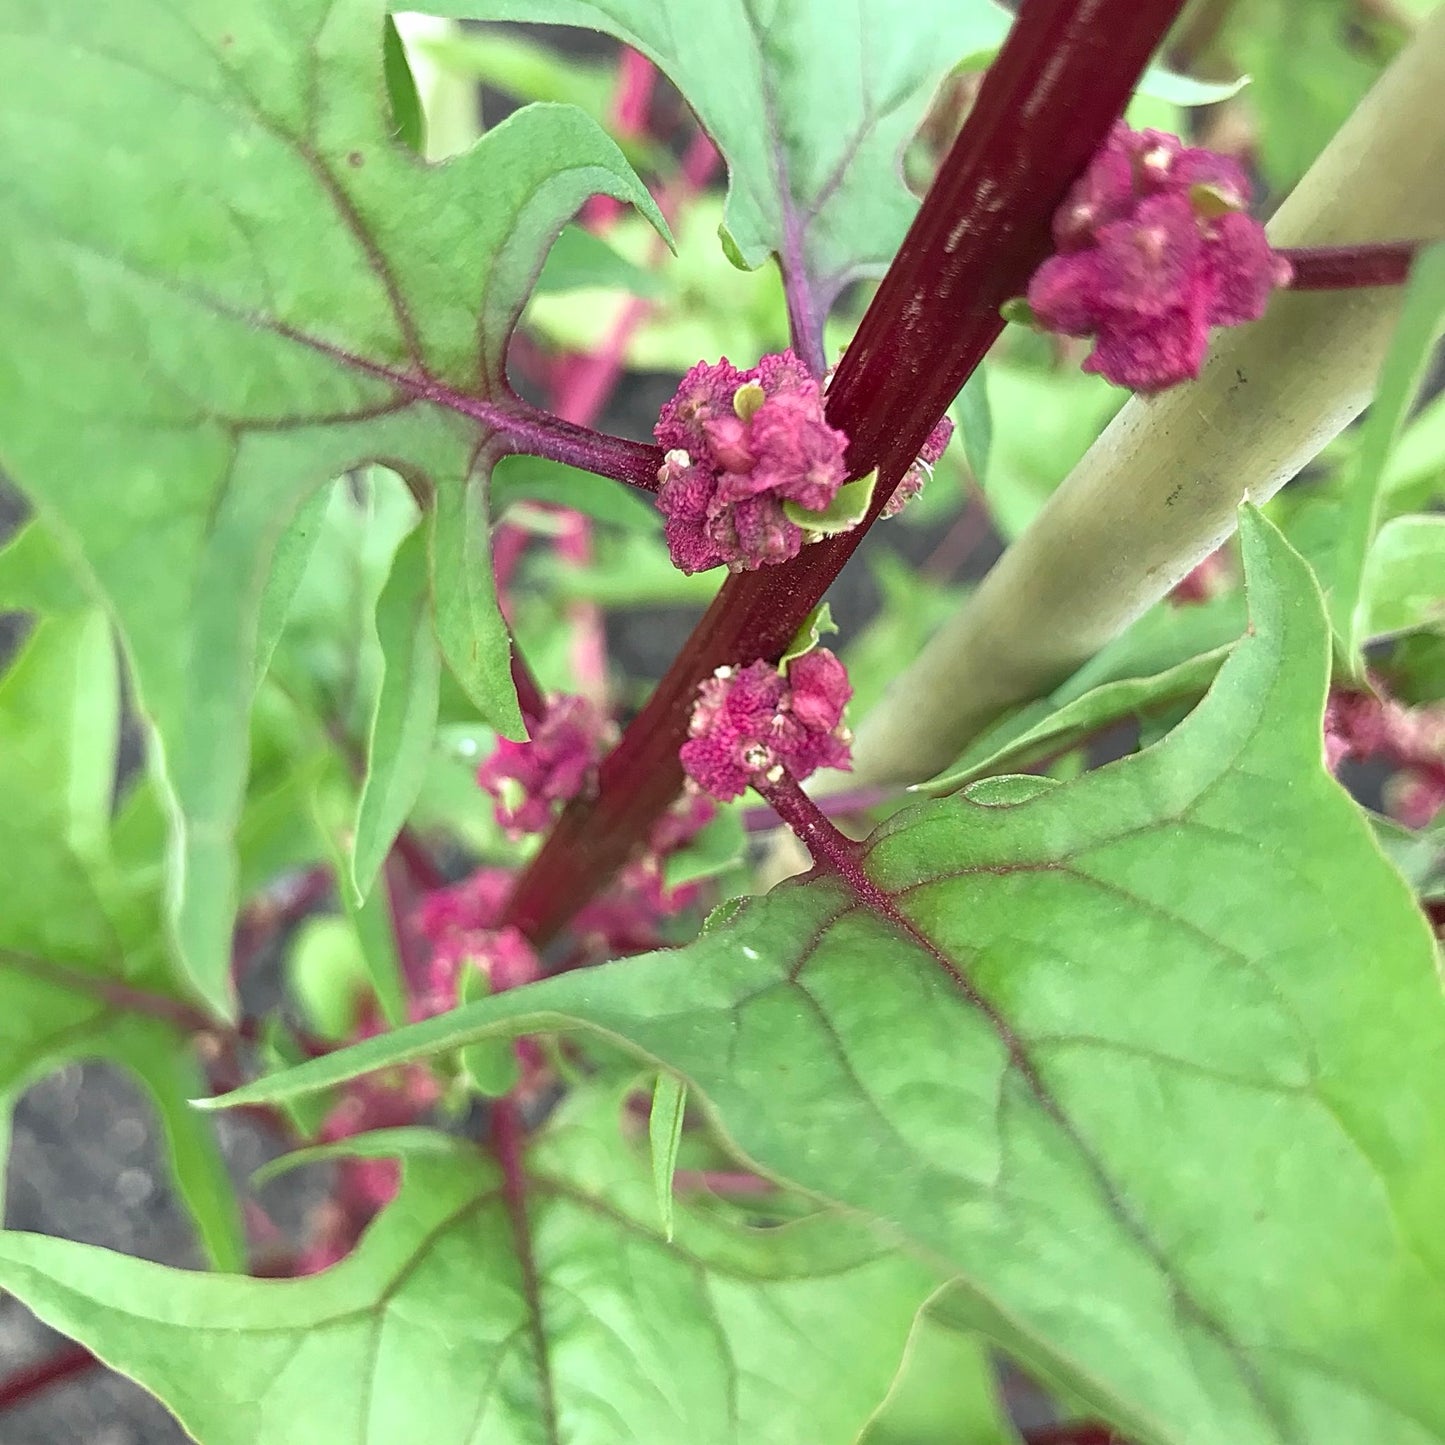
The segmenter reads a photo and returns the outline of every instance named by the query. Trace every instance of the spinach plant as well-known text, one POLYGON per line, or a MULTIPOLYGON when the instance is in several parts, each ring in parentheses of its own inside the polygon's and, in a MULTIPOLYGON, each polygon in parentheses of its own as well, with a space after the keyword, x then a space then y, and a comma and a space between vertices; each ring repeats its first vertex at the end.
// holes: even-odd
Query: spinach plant
POLYGON ((145 1087, 206 1268, 184 1271, 38 1233, 0 1232, 0 1284, 76 1344, 0 1382, 3 1409, 102 1362, 151 1390, 203 1445, 445 1441, 1307 1445, 1445 1442, 1445 1020, 1435 935, 1445 918, 1444 408, 1429 373, 1445 307, 1445 13, 1417 0, 1023 0, 861 0, 476 0, 393 18, 377 0, 134 0, 1 4, 0 463, 28 510, 0 552, 0 603, 20 628, 0 684, 0 1099, 75 1059, 110 1060, 145 1087), (237 1185, 217 1145, 215 1108, 266 1134, 276 1162, 237 1185), (271 1180, 304 1166, 326 1190, 296 1238, 269 1219, 271 1180), (701 614, 655 686, 617 641, 665 632, 683 608, 701 614), (847 564, 870 570, 883 604, 864 626, 847 564), (1008 546, 980 584, 968 565, 995 532, 1008 546), (477 89, 515 110, 481 133, 477 89))

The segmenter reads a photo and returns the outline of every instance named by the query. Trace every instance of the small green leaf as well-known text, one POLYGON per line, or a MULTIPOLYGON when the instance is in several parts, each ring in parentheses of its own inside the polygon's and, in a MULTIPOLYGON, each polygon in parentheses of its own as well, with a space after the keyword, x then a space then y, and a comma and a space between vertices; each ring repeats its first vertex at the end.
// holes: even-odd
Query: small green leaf
POLYGON ((821 536, 830 536, 849 531, 858 525, 867 514, 878 477, 876 470, 866 476, 844 484, 838 490, 829 506, 819 511, 809 510, 790 500, 782 502, 783 510, 789 519, 809 532, 821 536))
POLYGON ((653 1185, 665 1238, 670 1244, 674 1234, 674 1202, 673 1181, 685 1117, 687 1093, 686 1084, 674 1075, 661 1072, 657 1077, 652 1098, 648 1126, 653 1185))
POLYGON ((384 672, 372 722, 365 781, 359 799, 350 874, 358 901, 364 901, 420 790, 435 737, 440 685, 440 658, 429 618, 426 534, 419 528, 402 543, 376 609, 376 632, 384 660, 384 672))
POLYGON ((1367 558, 1381 520, 1382 486, 1390 453, 1411 404, 1445 318, 1445 243, 1423 249, 1413 262, 1399 320, 1382 368, 1375 399, 1364 421, 1350 476, 1346 479, 1335 529, 1335 541, 1326 572, 1331 618, 1349 673, 1363 676, 1362 648, 1367 634, 1363 589, 1367 558))
POLYGON ((778 665, 779 671, 784 671, 790 662, 814 650, 824 635, 836 634, 839 630, 833 619, 829 602, 825 600, 811 611, 801 627, 780 658, 778 665))
POLYGON ((1183 703, 1195 703, 1203 696, 1227 656, 1227 649, 1222 648, 1192 658, 1158 674, 1105 683, 1055 708, 1046 702, 1018 713, 981 737, 952 769, 916 789, 933 797, 953 792, 974 779, 1005 770, 1025 766, 1076 747, 1103 728, 1127 718, 1147 716, 1183 703))
POLYGON ((91 602, 74 560, 64 555, 55 534, 33 517, 0 545, 0 611, 30 611, 53 615, 84 610, 91 602))
POLYGON ((265 675, 289 617, 292 605, 323 534, 327 514, 332 504, 331 488, 321 487, 303 502, 278 542, 273 556, 271 572, 262 595, 257 625, 255 668, 258 681, 265 675))
POLYGON ((504 457, 492 474, 490 504, 493 515, 502 518, 509 509, 524 502, 538 502, 580 512, 601 522, 630 530, 654 533, 661 532, 664 520, 653 499, 637 489, 611 479, 589 474, 550 460, 525 456, 504 457))
MULTIPOLYGON (((480 1041, 460 1050, 458 1056, 462 1071, 466 1079, 477 1092, 486 1098, 501 1099, 517 1085, 520 1077, 520 1068, 514 1043, 511 1039, 495 1038, 480 1041)), ((480 968, 464 966, 459 977, 458 1004, 466 1004, 488 996, 491 992, 489 976, 480 968)))
POLYGON ((535 295, 562 294, 590 288, 615 288, 640 297, 654 298, 662 293, 662 285, 658 276, 622 256, 600 236, 577 225, 569 225, 563 229, 549 252, 534 288, 535 295))
POLYGON ((424 154, 426 147, 426 126, 420 98, 405 48, 392 16, 388 12, 383 21, 383 71, 395 134, 402 144, 418 155, 424 154))
POLYGON ((1021 1445, 1021 1437, 1011 1424, 985 1340, 976 1334, 955 1329, 944 1323, 932 1309, 925 1309, 915 1324, 899 1376, 887 1400, 862 1437, 861 1445, 1021 1445))
POLYGON ((235 1273, 246 1269, 246 1250, 241 1210, 213 1131, 187 1101, 205 1089, 205 1079, 190 1047, 172 1040, 167 1047, 156 1048, 154 1040, 137 1041, 138 1046, 124 1050, 123 1062, 146 1089, 160 1122, 167 1158, 176 1189, 196 1227, 201 1247, 212 1268, 235 1273))
POLYGON ((430 522, 430 597, 437 644, 481 718, 505 737, 520 739, 526 736, 510 672, 511 638, 494 594, 486 475, 473 467, 462 484, 440 492, 430 522))
POLYGON ((1251 81, 1251 76, 1243 75, 1232 81, 1204 81, 1159 67, 1149 67, 1137 87, 1138 94, 1181 107, 1200 107, 1218 103, 1238 95, 1251 81))
POLYGON ((993 432, 993 422, 988 393, 986 364, 980 364, 965 383, 954 404, 953 411, 961 436, 966 461, 975 481, 981 486, 986 485, 993 432))
POLYGON ((1394 513, 1426 510, 1445 495, 1445 393, 1424 404, 1409 420, 1391 451, 1384 471, 1383 486, 1389 508, 1394 513))
POLYGON ((1359 635, 1365 641, 1445 625, 1445 516, 1402 516, 1386 522, 1375 537, 1366 560, 1361 585, 1359 635))
MULTIPOLYGON (((395 1028, 408 1018, 407 999, 387 888, 373 888, 360 900, 354 888, 341 884, 336 890, 356 939, 365 970, 385 1020, 395 1028)), ((339 880, 346 878, 351 864, 339 840, 354 811, 348 790, 327 787, 324 779, 312 793, 311 808, 317 829, 327 853, 334 877, 339 880)))
POLYGON ((304 921, 292 939, 285 972, 306 1028, 323 1038, 341 1042, 355 1032, 359 1011, 370 985, 355 930, 347 919, 333 915, 317 915, 304 921))

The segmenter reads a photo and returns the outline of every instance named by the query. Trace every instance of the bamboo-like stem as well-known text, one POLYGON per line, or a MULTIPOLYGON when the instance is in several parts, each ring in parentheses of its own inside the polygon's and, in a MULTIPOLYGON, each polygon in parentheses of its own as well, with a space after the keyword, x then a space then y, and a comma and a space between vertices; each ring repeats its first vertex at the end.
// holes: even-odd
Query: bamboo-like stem
POLYGON ((1290 287, 1296 291, 1353 289, 1358 287, 1400 285, 1407 281, 1415 255, 1425 243, 1403 241, 1399 242, 1382 242, 1340 247, 1277 248, 1277 252, 1290 262, 1293 272, 1290 287))
POLYGON ((27 1401, 54 1385, 100 1367, 102 1362, 83 1346, 76 1344, 66 1344, 49 1357, 19 1370, 0 1382, 0 1411, 27 1401))
MULTIPOLYGON (((1398 287, 1278 295, 1261 321, 1219 334, 1201 377, 1152 398, 1131 400, 965 605, 898 677, 857 730, 851 774, 817 779, 818 789, 915 783, 950 765, 967 743, 1008 710, 1049 691, 1164 595, 1235 528, 1239 503, 1270 498, 1361 411, 1369 400, 1401 303, 1398 287)), ((1431 15, 1281 208, 1268 229, 1276 246, 1337 246, 1445 233, 1445 7, 1431 15)))

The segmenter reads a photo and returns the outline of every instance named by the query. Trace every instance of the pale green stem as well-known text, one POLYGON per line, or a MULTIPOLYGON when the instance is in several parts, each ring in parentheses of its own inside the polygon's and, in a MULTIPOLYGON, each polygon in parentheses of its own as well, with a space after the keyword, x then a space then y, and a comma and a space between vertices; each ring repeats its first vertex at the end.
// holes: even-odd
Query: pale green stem
MULTIPOLYGON (((811 790, 920 782, 952 763, 970 740, 1011 708, 1047 693, 1153 604, 1233 531, 1240 502, 1267 500, 1361 412, 1370 397, 1398 311, 1401 287, 1327 293, 1279 293, 1261 322, 1218 333, 1201 378, 1154 397, 1131 400, 963 607, 899 676, 858 729, 851 775, 820 776, 811 790)), ((1268 228, 1277 246, 1314 246, 1445 236, 1445 10, 1443 5, 1430 16, 1280 209, 1268 228)))

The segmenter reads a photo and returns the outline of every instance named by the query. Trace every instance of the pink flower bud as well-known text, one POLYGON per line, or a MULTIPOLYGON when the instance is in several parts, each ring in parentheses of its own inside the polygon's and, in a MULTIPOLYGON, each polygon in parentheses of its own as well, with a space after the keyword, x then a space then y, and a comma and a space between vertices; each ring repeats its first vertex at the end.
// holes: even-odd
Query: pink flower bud
POLYGON ((659 475, 658 505, 667 517, 666 535, 674 564, 689 574, 723 563, 735 569, 750 569, 796 557, 806 539, 804 530, 785 515, 781 503, 786 500, 817 512, 827 507, 845 480, 846 437, 824 421, 822 389, 790 351, 762 358, 756 368, 742 373, 724 359, 715 365, 700 363, 688 372, 677 393, 662 409, 654 434, 668 452, 659 475))
POLYGON ((954 423, 946 415, 933 428, 913 465, 906 472, 880 512, 880 517, 886 519, 898 514, 920 493, 932 473, 932 469, 945 450, 954 430, 954 423))
POLYGON ((842 714, 851 691, 843 665, 828 649, 816 649, 792 661, 785 677, 763 660, 741 669, 723 668, 701 684, 681 759, 688 775, 703 792, 723 801, 740 795, 753 780, 783 769, 800 781, 822 767, 847 767, 851 737, 842 724, 842 714))
POLYGON ((1212 326, 1241 324, 1261 316, 1273 289, 1289 281, 1289 266, 1270 249, 1262 227, 1242 210, 1251 197, 1247 177, 1234 161, 1206 150, 1188 147, 1162 132, 1134 132, 1120 124, 1066 199, 1053 221, 1057 253, 1038 268, 1028 287, 1028 305, 1044 329, 1096 339, 1084 369, 1146 394, 1199 375, 1212 326))
POLYGON ((590 702, 580 697, 564 696, 552 700, 530 739, 522 743, 500 738, 491 756, 479 767, 478 784, 495 797, 497 821, 513 836, 543 831, 551 824, 555 803, 571 801, 589 786, 607 734, 607 724, 590 702))

